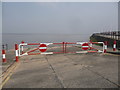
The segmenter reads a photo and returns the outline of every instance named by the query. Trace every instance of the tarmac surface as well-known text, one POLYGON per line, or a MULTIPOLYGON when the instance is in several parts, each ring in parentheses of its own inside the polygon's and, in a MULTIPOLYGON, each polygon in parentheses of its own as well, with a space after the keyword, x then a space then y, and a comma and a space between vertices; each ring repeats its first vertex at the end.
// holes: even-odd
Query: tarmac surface
POLYGON ((62 54, 44 55, 40 55, 24 56, 20 58, 20 64, 14 72, 10 79, 7 82, 3 87, 4 88, 117 88, 118 86, 118 56, 107 55, 98 53, 89 53, 87 54, 62 54))

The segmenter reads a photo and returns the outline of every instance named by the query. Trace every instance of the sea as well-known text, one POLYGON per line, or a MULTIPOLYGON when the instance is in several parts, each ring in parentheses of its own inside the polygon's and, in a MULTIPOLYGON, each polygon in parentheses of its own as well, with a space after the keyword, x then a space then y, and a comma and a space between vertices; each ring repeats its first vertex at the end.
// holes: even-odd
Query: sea
POLYGON ((23 41, 27 43, 45 43, 49 42, 53 43, 58 42, 74 42, 83 41, 87 41, 85 42, 89 41, 89 39, 90 35, 88 34, 48 34, 34 33, 3 33, 2 36, 2 44, 6 45, 6 44, 8 45, 8 49, 13 49, 15 44, 18 44, 22 42, 20 41, 23 41))

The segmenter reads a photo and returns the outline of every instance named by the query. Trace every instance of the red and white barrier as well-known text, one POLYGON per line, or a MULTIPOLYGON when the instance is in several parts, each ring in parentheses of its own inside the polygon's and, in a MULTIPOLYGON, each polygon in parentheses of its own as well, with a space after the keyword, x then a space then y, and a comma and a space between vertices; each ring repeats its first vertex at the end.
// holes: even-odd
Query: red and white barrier
POLYGON ((5 56, 6 53, 4 49, 2 51, 2 57, 3 55, 2 60, 4 62, 6 62, 6 54, 5 56))
MULTIPOLYGON (((99 52, 104 52, 104 43, 102 42, 77 42, 75 43, 64 43, 66 44, 77 44, 77 46, 80 45, 84 51, 80 51, 72 52, 68 52, 68 51, 64 53, 86 53, 99 52), (99 49, 94 48, 91 46, 90 45, 93 44, 102 44, 103 46, 102 50, 97 50, 99 49), (89 51, 91 50, 95 50, 93 51, 89 51), (88 50, 89 48, 90 50, 88 50), (85 50, 86 50, 86 51, 85 52, 85 50)), ((74 46, 75 46, 76 45, 74 45, 74 46)))
MULTIPOLYGON (((19 56, 30 55, 46 54, 51 54, 66 53, 86 53, 97 52, 102 53, 100 52, 105 53, 107 52, 107 41, 103 42, 95 42, 89 41, 91 42, 78 42, 74 43, 68 42, 54 43, 27 43, 21 42, 21 45, 20 43, 18 47, 18 44, 15 44, 15 50, 16 58, 16 62, 20 61, 19 60, 19 56), (56 44, 61 44, 62 46, 61 45, 62 48, 60 52, 46 52, 47 46, 52 45, 54 44, 58 45, 56 44), (74 44, 74 46, 77 45, 81 45, 81 46, 84 51, 69 52, 67 50, 67 45, 69 44, 74 44), (39 47, 29 51, 28 50, 25 54, 23 51, 23 46, 27 46, 25 45, 39 45, 39 47), (103 45, 103 49, 101 50, 99 50, 93 47, 94 45, 92 44, 102 44, 103 45), (41 52, 39 53, 30 53, 35 51, 38 50, 41 52), (22 48, 22 55, 21 52, 21 46, 22 48), (87 45, 83 45, 86 43, 87 43, 87 45), (83 49, 83 48, 87 48, 88 49, 83 49), (93 50, 95 51, 90 51, 93 50)), ((4 49, 2 50, 2 54, 3 58, 2 56, 3 62, 6 62, 6 55, 4 54, 6 54, 4 49)), ((113 51, 116 51, 116 41, 114 41, 113 47, 113 51)), ((58 47, 54 47, 52 48, 56 48, 58 47)))
POLYGON ((116 41, 114 41, 113 46, 113 51, 116 51, 116 41))
POLYGON ((18 44, 15 44, 15 50, 16 58, 16 62, 20 61, 18 59, 19 54, 18 53, 18 44))
POLYGON ((21 43, 21 44, 19 44, 19 48, 18 49, 19 49, 19 56, 24 56, 24 55, 38 55, 38 54, 54 54, 54 53, 63 53, 64 50, 64 47, 63 47, 63 50, 61 52, 45 52, 46 50, 45 49, 47 49, 47 46, 52 45, 52 44, 60 44, 64 46, 64 42, 61 43, 21 43), (20 48, 21 46, 26 46, 26 45, 39 45, 39 47, 32 50, 31 50, 25 53, 21 54, 20 48), (36 51, 36 50, 40 50, 41 52, 40 53, 30 53, 36 51), (45 45, 43 48, 43 45, 45 45), (41 45, 42 45, 42 46, 41 45), (45 46, 46 46, 46 47, 45 46), (43 51, 43 52, 42 52, 43 51))
MULTIPOLYGON (((16 61, 18 61, 17 57, 18 59, 18 56, 31 55, 46 54, 51 54, 64 53, 83 53, 98 52, 105 52, 105 48, 106 50, 104 42, 78 42, 74 43, 68 42, 63 42, 59 43, 23 43, 19 44, 19 45, 18 49, 16 44, 16 61), (68 46, 66 45, 70 45, 68 44, 73 44, 73 46, 77 45, 81 45, 82 49, 85 50, 89 50, 87 51, 80 51, 72 52, 68 52, 67 49, 68 46), (56 44, 61 44, 60 48, 61 47, 62 47, 61 50, 62 51, 56 52, 52 52, 50 51, 49 53, 49 49, 47 52, 47 49, 49 45, 54 45, 52 44, 58 45, 56 44), (37 45, 38 47, 33 49, 33 50, 28 51, 25 53, 21 53, 21 46, 26 46, 27 45, 33 45, 31 46, 37 45), (103 49, 102 50, 98 50, 98 49, 92 47, 93 45, 94 44, 103 44, 103 49), (35 51, 38 50, 41 52, 39 53, 40 52, 36 53, 30 53, 35 51), (87 46, 86 46, 83 44, 87 43, 87 46), (86 48, 87 47, 87 49, 84 49, 82 48, 86 48), (90 51, 91 50, 93 51, 90 51)), ((52 48, 56 48, 58 47, 54 47, 52 48)), ((71 47, 71 45, 69 46, 70 47, 71 47)))
MULTIPOLYGON (((105 49, 104 46, 105 46, 104 42, 90 42, 93 44, 102 44, 103 48, 102 50, 98 50, 97 48, 98 53, 99 52, 103 52, 103 54, 105 49)), ((94 49, 96 49, 96 48, 91 47, 94 49)))

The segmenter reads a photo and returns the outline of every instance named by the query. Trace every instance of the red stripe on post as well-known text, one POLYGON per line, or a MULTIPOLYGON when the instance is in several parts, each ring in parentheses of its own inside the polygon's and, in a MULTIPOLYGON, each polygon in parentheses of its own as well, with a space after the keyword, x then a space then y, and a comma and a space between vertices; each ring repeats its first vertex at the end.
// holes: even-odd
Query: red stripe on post
POLYGON ((106 51, 108 50, 104 49, 104 53, 108 52, 106 51))
POLYGON ((22 41, 21 41, 22 44, 26 42, 22 41))
POLYGON ((104 47, 104 53, 108 52, 107 51, 107 46, 108 42, 106 41, 103 43, 105 44, 104 47))
POLYGON ((5 50, 2 50, 2 54, 5 54, 5 50))
POLYGON ((18 56, 16 56, 16 62, 20 61, 18 60, 18 56))
POLYGON ((6 62, 5 51, 6 50, 2 50, 2 56, 3 54, 2 61, 5 62, 6 62))
POLYGON ((18 44, 15 44, 15 48, 16 54, 16 62, 20 61, 18 59, 18 44))
POLYGON ((18 50, 18 46, 19 45, 15 44, 15 50, 18 50))
POLYGON ((113 51, 116 51, 116 41, 114 41, 113 46, 113 51))
POLYGON ((4 59, 3 57, 3 62, 5 63, 6 62, 6 58, 4 59))

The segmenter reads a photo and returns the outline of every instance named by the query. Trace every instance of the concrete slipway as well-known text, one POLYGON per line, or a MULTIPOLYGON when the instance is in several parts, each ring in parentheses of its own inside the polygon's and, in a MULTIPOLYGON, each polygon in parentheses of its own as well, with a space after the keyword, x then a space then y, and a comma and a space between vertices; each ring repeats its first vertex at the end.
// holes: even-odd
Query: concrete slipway
POLYGON ((90 54, 64 54, 44 55, 40 55, 24 56, 20 58, 20 64, 14 72, 10 79, 7 82, 3 87, 4 88, 117 88, 118 86, 118 56, 108 55, 96 53, 91 53, 93 54, 88 53, 90 54))

